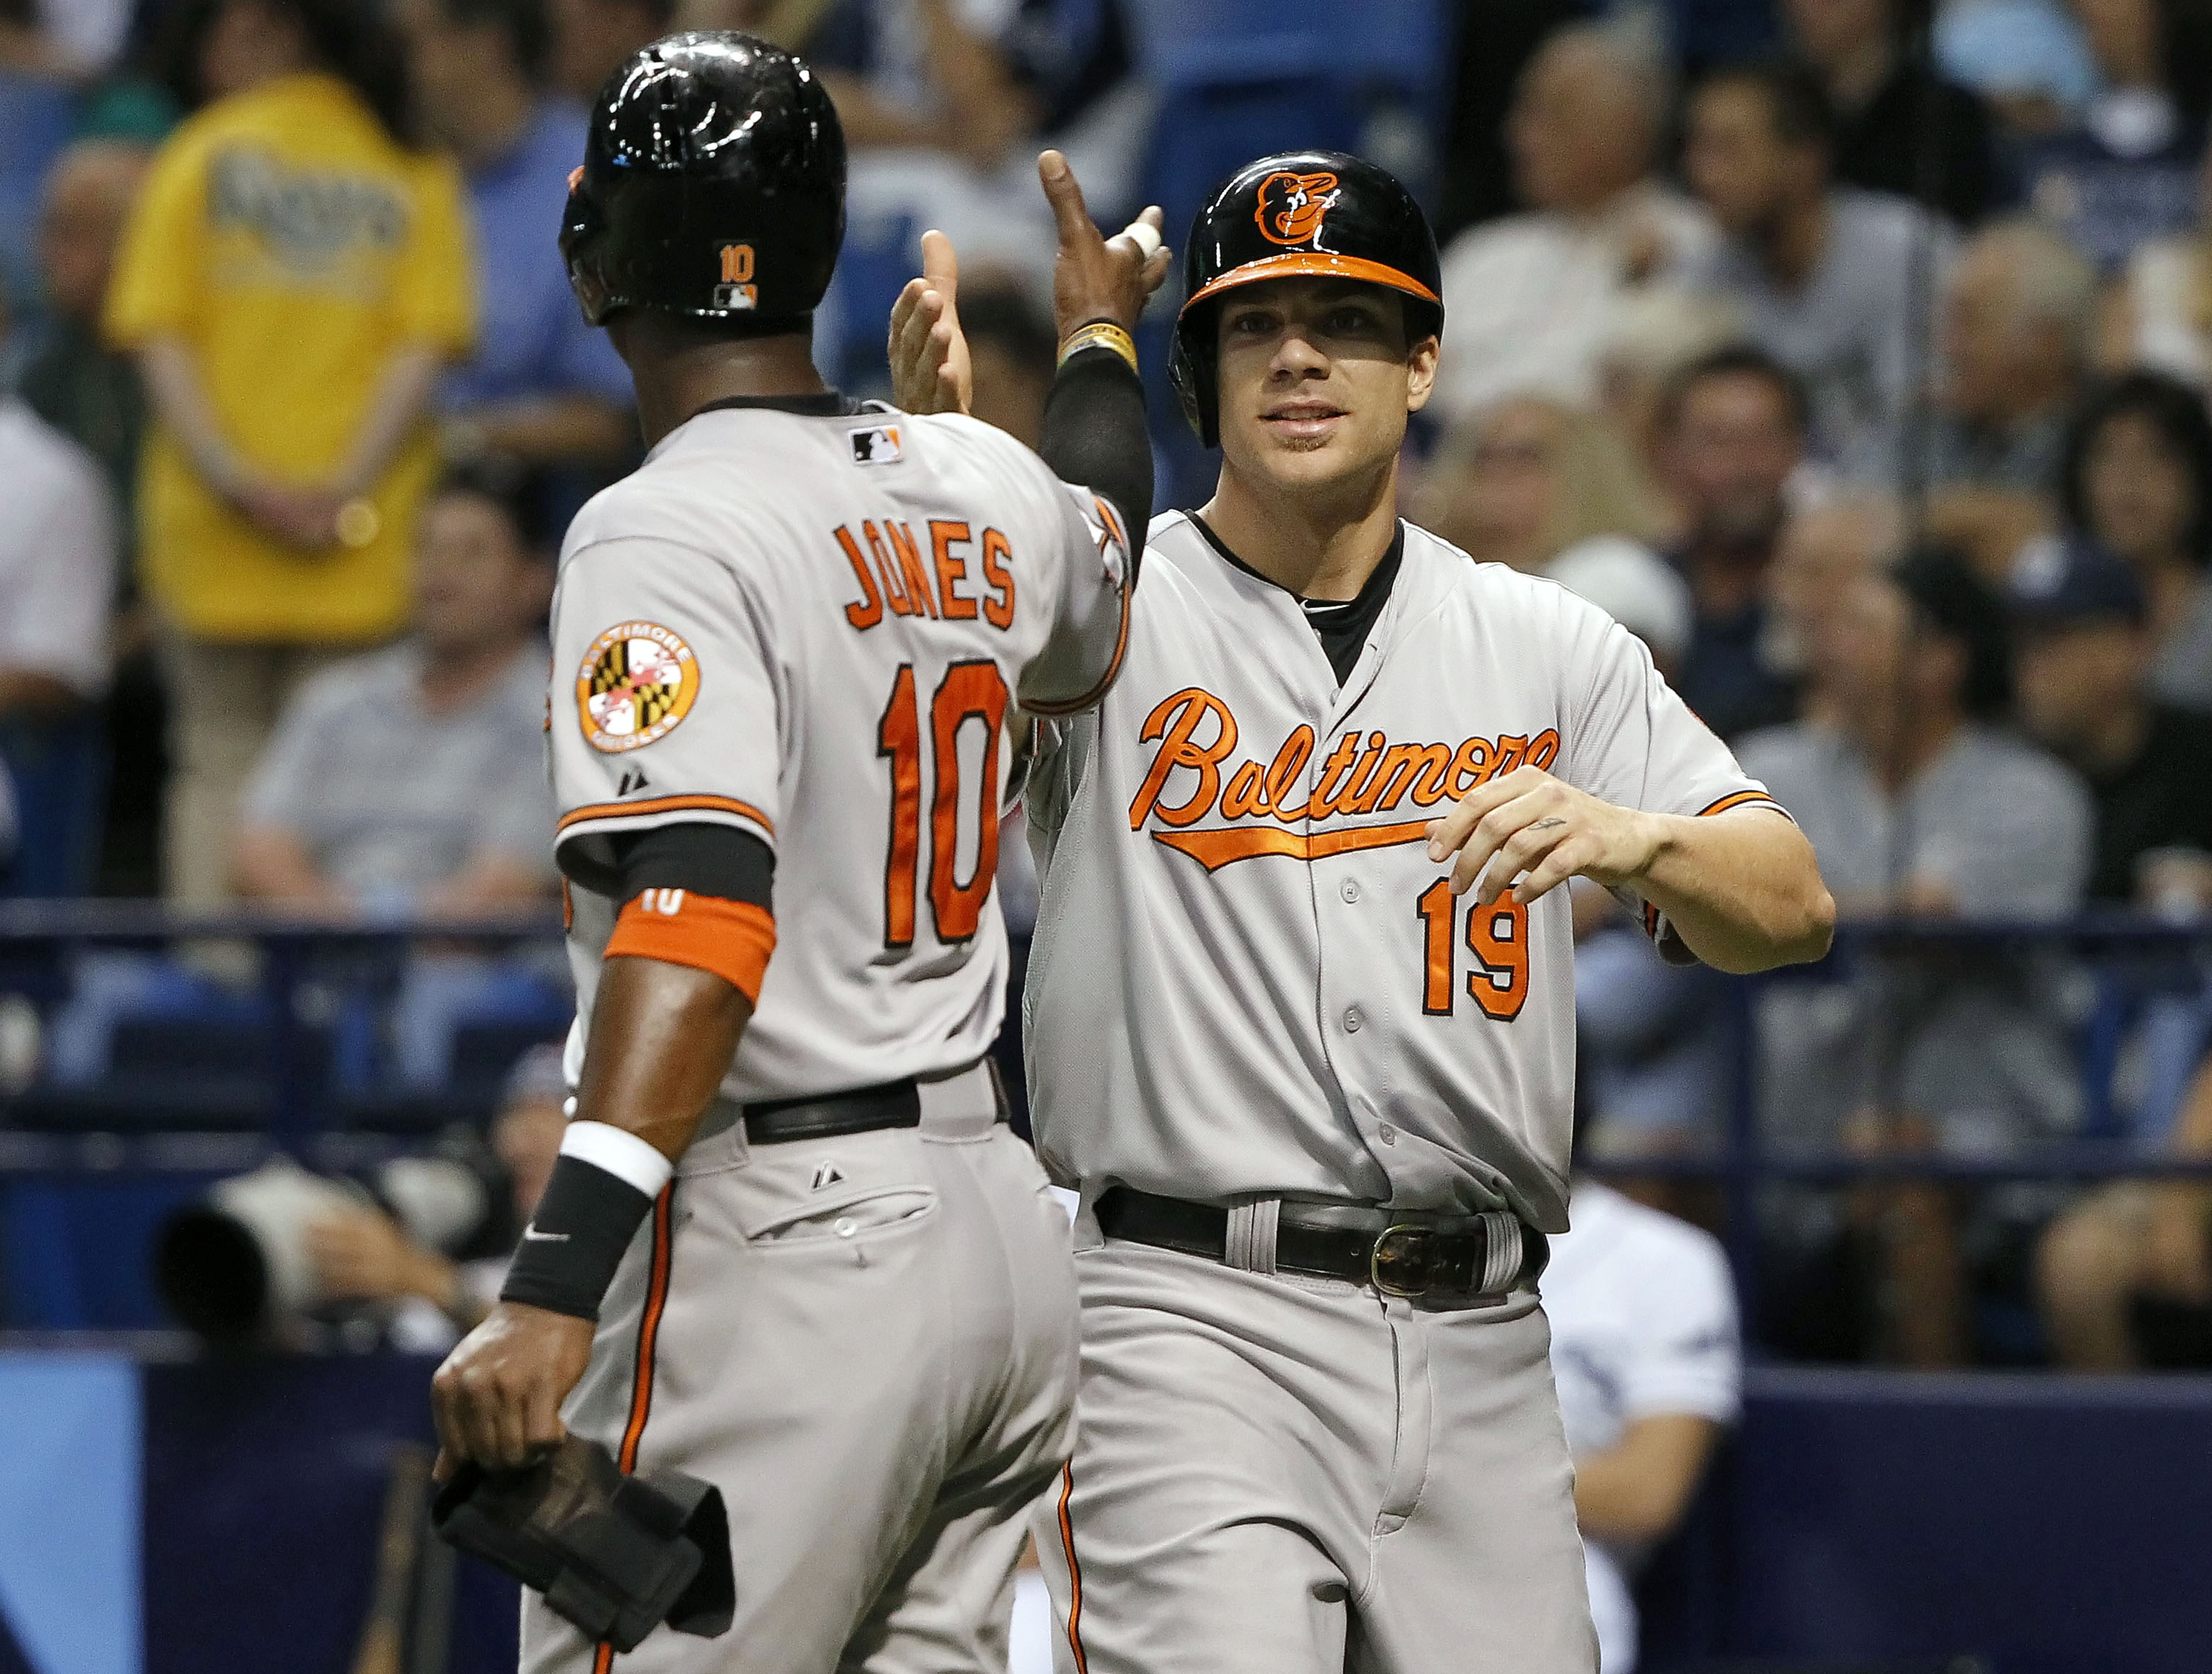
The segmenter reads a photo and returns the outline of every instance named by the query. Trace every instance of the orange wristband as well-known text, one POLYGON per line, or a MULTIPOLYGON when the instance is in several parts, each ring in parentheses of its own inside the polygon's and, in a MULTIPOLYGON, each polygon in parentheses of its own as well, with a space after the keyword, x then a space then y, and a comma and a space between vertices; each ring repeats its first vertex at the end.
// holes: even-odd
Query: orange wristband
POLYGON ((773 916, 759 905, 701 895, 679 889, 647 889, 623 906, 604 955, 646 957, 708 971, 729 982, 754 1003, 776 939, 773 916))

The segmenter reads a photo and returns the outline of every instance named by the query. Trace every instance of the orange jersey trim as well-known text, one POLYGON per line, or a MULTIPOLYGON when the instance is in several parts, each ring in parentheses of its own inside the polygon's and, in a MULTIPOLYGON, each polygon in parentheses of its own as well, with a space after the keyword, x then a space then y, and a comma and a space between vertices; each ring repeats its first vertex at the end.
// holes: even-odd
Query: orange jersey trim
MULTIPOLYGON (((646 1303, 640 1322, 635 1354, 633 1399, 617 1458, 618 1468, 626 1474, 634 1474, 642 1436, 650 1413, 654 1383, 657 1337, 667 1300, 672 1251, 672 1199, 673 1180, 657 1197, 653 1208, 652 1266, 646 1303)), ((602 1641, 597 1646, 592 1674, 608 1674, 615 1653, 611 1642, 602 1641)))
POLYGON ((1228 288, 1288 276, 1335 277, 1376 283, 1433 302, 1441 302, 1436 293, 1406 273, 1376 261, 1322 252, 1297 252, 1245 264, 1220 275, 1189 298, 1182 312, 1228 288))
POLYGON ((1087 1674, 1087 1660, 1080 1636, 1080 1618, 1082 1604, 1082 1580, 1073 1544, 1070 1504, 1073 1489, 1072 1461, 1063 1465, 1063 1488, 1058 1510, 1058 1522, 1070 1578, 1070 1602, 1066 1626, 1066 1633, 1078 1674, 1087 1674))
POLYGON ((636 802, 598 804, 584 805, 560 817, 556 835, 567 833, 574 826, 599 820, 685 811, 711 811, 733 814, 755 823, 773 837, 775 828, 772 822, 755 807, 734 798, 707 794, 690 794, 643 799, 636 802))
POLYGON ((1308 834, 1273 827, 1236 827, 1192 831, 1154 831, 1154 840, 1193 857, 1210 871, 1239 860, 1266 855, 1279 855, 1309 861, 1366 849, 1395 846, 1425 840, 1431 821, 1325 830, 1308 834))
POLYGON ((755 1004, 776 937, 773 916, 760 906, 672 889, 649 889, 623 904, 603 956, 640 956, 703 970, 727 980, 755 1004))
POLYGON ((1076 699, 1060 702, 1020 701, 1020 707, 1034 714, 1050 718, 1080 713, 1100 703, 1119 677, 1128 645, 1133 588, 1125 585, 1121 592, 1120 621, 1117 640, 1109 668, 1091 691, 1076 699))
POLYGON ((1743 791, 1724 797, 1698 811, 1697 817, 1714 816, 1745 806, 1760 806, 1781 815, 1785 818, 1792 818, 1783 806, 1768 794, 1756 791, 1743 791))

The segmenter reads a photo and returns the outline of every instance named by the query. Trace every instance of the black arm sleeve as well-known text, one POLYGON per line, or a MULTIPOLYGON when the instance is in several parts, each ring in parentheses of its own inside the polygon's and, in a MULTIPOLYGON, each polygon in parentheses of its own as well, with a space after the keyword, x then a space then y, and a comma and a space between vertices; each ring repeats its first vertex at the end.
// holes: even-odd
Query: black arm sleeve
POLYGON ((626 902, 647 888, 681 889, 697 895, 750 903, 772 912, 773 851, 755 834, 724 825, 702 822, 666 825, 641 833, 622 834, 613 840, 615 869, 619 877, 617 899, 626 902))
POLYGON ((1113 502, 1128 533, 1132 575, 1139 559, 1152 506, 1153 464, 1142 379, 1121 355, 1104 346, 1081 349, 1059 367, 1047 400, 1037 452, 1062 482, 1085 486, 1113 502))

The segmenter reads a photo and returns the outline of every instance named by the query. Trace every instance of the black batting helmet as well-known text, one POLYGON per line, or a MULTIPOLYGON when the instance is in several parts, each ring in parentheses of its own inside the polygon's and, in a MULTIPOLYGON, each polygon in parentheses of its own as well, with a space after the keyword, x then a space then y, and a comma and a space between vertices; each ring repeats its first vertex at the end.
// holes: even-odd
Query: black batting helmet
POLYGON ((767 42, 734 32, 674 35, 639 51, 610 77, 592 111, 582 167, 574 174, 560 241, 573 289, 593 325, 628 308, 650 308, 769 333, 802 329, 828 288, 844 231, 845 146, 833 102, 803 60, 767 42))
POLYGON ((1371 282, 1403 294, 1410 338, 1442 333, 1440 261, 1433 232, 1412 194, 1389 172, 1352 155, 1326 152, 1294 152, 1264 157, 1238 171, 1216 189, 1195 217, 1185 251, 1186 298, 1177 324, 1169 373, 1187 417, 1208 448, 1218 445, 1216 315, 1221 294, 1236 286, 1287 276, 1331 276, 1371 282))

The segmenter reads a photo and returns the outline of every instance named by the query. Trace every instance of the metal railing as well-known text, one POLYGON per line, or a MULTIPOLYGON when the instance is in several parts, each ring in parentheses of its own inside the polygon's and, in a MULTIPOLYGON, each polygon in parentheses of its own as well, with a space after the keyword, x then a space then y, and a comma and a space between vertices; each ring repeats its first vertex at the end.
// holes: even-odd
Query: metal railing
MULTIPOLYGON (((268 1034, 269 1118, 259 1132, 24 1131, 10 1127, 0 1103, 0 1175, 209 1171, 250 1168, 280 1150, 323 1169, 362 1167, 405 1144, 402 1138, 337 1129, 314 1083, 310 1023, 294 997, 333 962, 372 955, 393 961, 425 945, 507 948, 559 935, 558 920, 538 911, 463 921, 344 922, 270 912, 177 913, 153 902, 0 901, 0 991, 65 998, 72 949, 161 949, 210 943, 252 943, 268 1034)), ((2029 1144, 2006 1157, 1777 1149, 1762 1131, 1757 1084, 1758 998, 1770 986, 1848 980, 1869 960, 1895 963, 1971 955, 1985 970, 2009 957, 2061 955, 2079 964, 2164 970, 2169 986, 2212 988, 2212 919, 2183 925, 2103 913, 2059 922, 1964 923, 1917 920, 1848 925, 1823 963, 1729 981, 1726 990, 1734 1029, 1733 1077, 1716 1147, 1705 1154, 1613 1158, 1586 1165, 1598 1176, 1713 1182, 1721 1189, 1728 1252, 1748 1316, 1759 1290, 1759 1194, 1773 1183, 1832 1187, 1876 1181, 1930 1180, 1970 1185, 2027 1180, 2212 1176, 2212 1157, 2151 1154, 2126 1138, 2090 1137, 2029 1144)))

